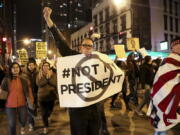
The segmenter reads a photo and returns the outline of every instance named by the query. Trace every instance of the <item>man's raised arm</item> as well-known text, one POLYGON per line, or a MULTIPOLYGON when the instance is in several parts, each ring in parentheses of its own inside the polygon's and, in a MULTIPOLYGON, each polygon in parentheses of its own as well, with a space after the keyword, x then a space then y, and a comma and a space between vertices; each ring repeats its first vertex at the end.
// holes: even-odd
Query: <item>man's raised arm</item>
POLYGON ((44 18, 50 30, 54 37, 56 46, 59 50, 59 51, 62 56, 66 56, 73 55, 77 54, 77 52, 69 48, 68 41, 67 43, 66 39, 62 33, 57 27, 54 23, 51 18, 52 10, 51 8, 47 7, 46 6, 43 10, 43 12, 44 18))

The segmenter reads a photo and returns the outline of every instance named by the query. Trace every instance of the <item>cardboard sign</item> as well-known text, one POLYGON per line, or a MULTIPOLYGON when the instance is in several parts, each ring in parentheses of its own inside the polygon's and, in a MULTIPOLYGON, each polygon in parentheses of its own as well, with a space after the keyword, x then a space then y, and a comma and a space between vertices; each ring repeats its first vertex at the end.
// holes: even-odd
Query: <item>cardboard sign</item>
POLYGON ((18 53, 18 54, 20 61, 21 65, 26 65, 28 61, 28 55, 26 50, 25 49, 22 49, 17 51, 18 53))
POLYGON ((65 57, 58 58, 57 65, 57 71, 58 89, 60 104, 61 107, 83 107, 91 105, 101 101, 121 91, 122 87, 122 84, 124 80, 124 72, 116 66, 113 61, 108 58, 108 56, 103 54, 94 52, 91 56, 86 56, 83 54, 65 57))
POLYGON ((45 42, 36 42, 36 58, 37 58, 41 59, 47 57, 47 43, 45 42))
POLYGON ((124 45, 114 45, 115 52, 118 58, 126 58, 126 53, 125 52, 124 45))
POLYGON ((139 38, 128 38, 127 41, 127 49, 130 50, 134 51, 139 49, 139 38))
POLYGON ((142 48, 137 51, 144 57, 148 55, 148 53, 146 49, 144 48, 142 48))

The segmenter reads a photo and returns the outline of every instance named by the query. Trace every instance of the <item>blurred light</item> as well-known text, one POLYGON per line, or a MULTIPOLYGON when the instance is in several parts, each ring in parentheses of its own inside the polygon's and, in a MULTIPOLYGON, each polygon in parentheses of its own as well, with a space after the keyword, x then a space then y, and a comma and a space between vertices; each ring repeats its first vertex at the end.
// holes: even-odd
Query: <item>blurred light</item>
POLYGON ((24 39, 23 41, 25 45, 27 45, 31 43, 31 40, 27 39, 24 39))
POLYGON ((127 4, 127 0, 113 0, 114 5, 118 8, 118 9, 126 6, 127 4))
POLYGON ((2 39, 3 42, 6 42, 7 40, 6 36, 5 38, 4 36, 2 39))
POLYGON ((93 26, 92 25, 89 29, 91 32, 93 30, 93 26))
POLYGON ((51 55, 52 53, 52 51, 50 50, 48 50, 48 54, 51 55))
POLYGON ((15 57, 13 54, 12 59, 16 59, 16 55, 15 57))

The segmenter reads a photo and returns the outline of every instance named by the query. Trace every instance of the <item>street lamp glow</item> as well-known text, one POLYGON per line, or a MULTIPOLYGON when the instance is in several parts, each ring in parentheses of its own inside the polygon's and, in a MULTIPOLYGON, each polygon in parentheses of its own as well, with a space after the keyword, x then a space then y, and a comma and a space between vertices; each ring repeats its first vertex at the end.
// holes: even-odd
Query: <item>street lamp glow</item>
POLYGON ((48 54, 51 55, 52 53, 52 51, 50 50, 48 50, 48 54))
POLYGON ((127 2, 127 0, 113 0, 114 5, 118 8, 120 8, 126 6, 127 2))
POLYGON ((27 45, 31 43, 31 40, 27 39, 24 39, 23 41, 25 45, 27 45))

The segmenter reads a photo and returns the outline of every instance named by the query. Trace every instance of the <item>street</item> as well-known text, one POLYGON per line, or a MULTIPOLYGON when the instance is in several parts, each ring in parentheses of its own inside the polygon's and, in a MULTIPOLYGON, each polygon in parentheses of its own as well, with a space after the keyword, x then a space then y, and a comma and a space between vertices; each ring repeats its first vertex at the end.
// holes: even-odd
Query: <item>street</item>
MULTIPOLYGON (((111 99, 108 99, 105 103, 105 110, 108 128, 109 131, 111 135, 153 135, 153 129, 151 125, 150 126, 150 121, 148 117, 141 117, 134 113, 134 111, 129 111, 130 112, 125 111, 125 105, 121 98, 118 98, 117 101, 120 107, 119 109, 111 109, 110 107, 110 103, 111 99)), ((48 135, 70 135, 70 131, 68 113, 66 109, 64 108, 60 108, 57 102, 56 104, 52 115, 50 118, 50 126, 49 128, 48 135)), ((41 135, 43 130, 42 126, 42 122, 40 117, 36 117, 35 119, 36 127, 34 131, 32 132, 28 132, 28 127, 26 128, 27 132, 27 135, 41 135)), ((7 135, 7 122, 5 113, 1 112, 0 117, 0 129, 1 133, 0 135, 7 135)), ((168 132, 168 135, 179 135, 180 133, 180 125, 179 125, 174 128, 168 132)), ((135 106, 132 105, 134 104, 130 104, 131 108, 134 110, 135 106)), ((147 109, 147 107, 144 107, 143 109, 144 113, 147 109)), ((139 95, 141 101, 142 96, 141 92, 139 95)), ((20 133, 18 132, 19 128, 19 125, 17 128, 17 132, 20 133)))

